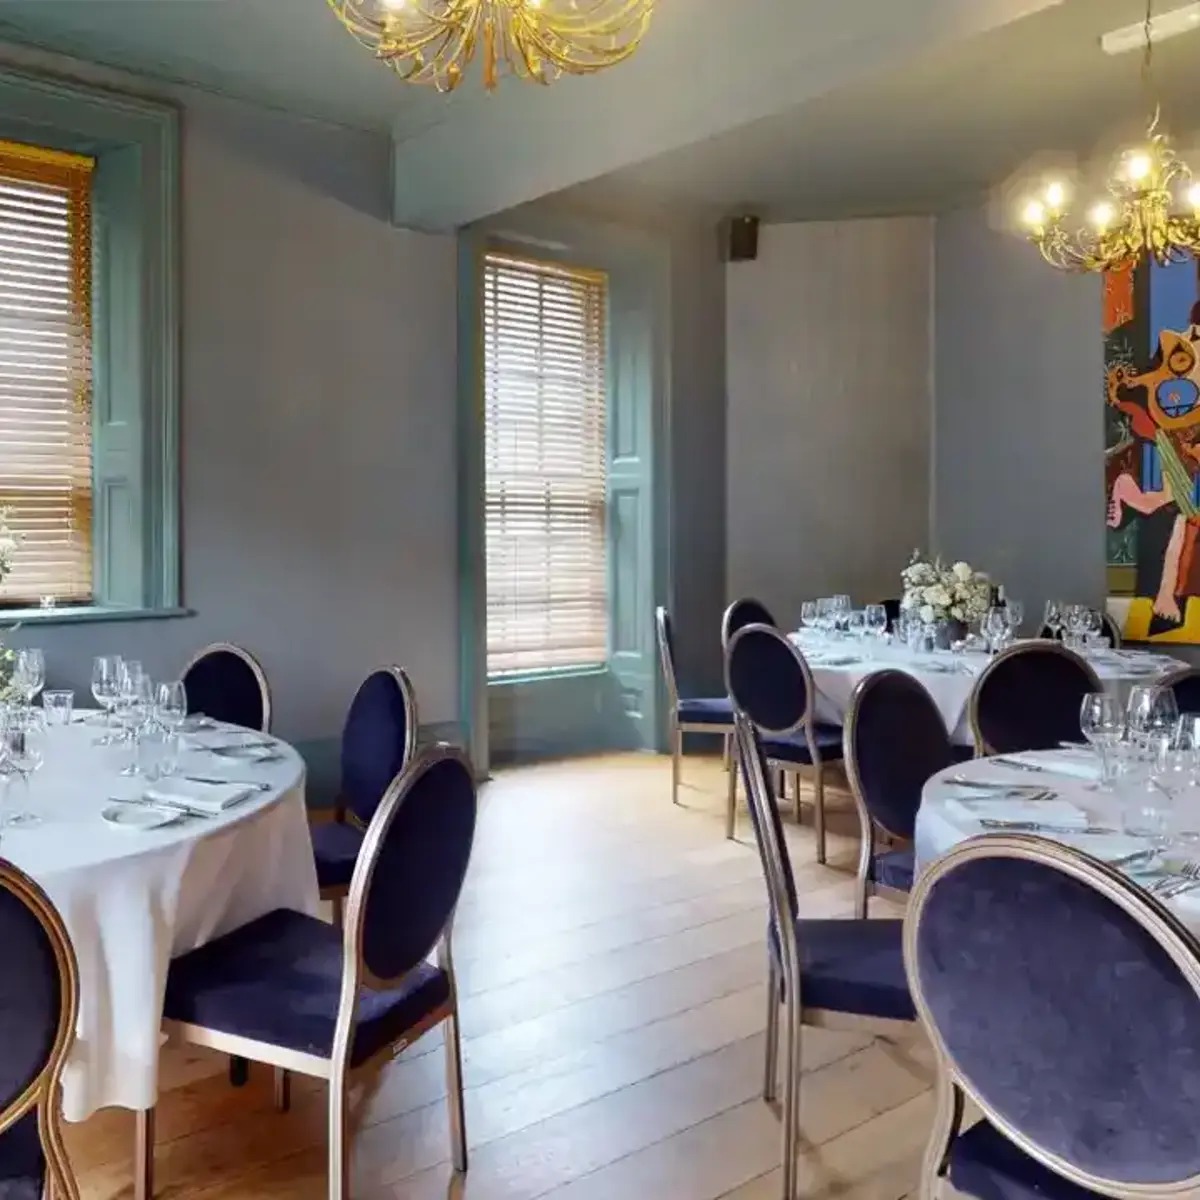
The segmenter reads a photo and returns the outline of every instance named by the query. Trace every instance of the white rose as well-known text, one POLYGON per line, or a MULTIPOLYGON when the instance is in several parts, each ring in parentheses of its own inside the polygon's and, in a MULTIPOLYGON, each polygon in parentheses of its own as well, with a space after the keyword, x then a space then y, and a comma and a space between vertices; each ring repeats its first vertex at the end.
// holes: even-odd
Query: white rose
POLYGON ((931 605, 925 604, 919 609, 919 616, 923 623, 929 624, 933 622, 935 618, 935 611, 931 605))
POLYGON ((974 572, 970 565, 963 561, 959 561, 954 564, 953 569, 953 575, 958 579, 964 582, 972 580, 974 572))

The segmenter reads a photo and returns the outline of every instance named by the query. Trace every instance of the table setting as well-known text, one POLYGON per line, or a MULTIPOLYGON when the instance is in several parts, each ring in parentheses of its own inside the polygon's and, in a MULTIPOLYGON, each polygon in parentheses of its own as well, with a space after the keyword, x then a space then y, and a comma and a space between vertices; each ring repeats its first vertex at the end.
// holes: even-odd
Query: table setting
POLYGON ((988 833, 1030 832, 1079 848, 1124 872, 1162 900, 1172 902, 1187 925, 1200 933, 1200 715, 1178 713, 1171 690, 1149 685, 1134 686, 1124 705, 1108 693, 1085 697, 1080 722, 1087 742, 1048 750, 982 758, 948 768, 926 783, 915 829, 915 855, 920 869, 966 839, 988 833))
MULTIPOLYGON (((973 685, 996 653, 1023 640, 1026 616, 1024 603, 995 586, 989 576, 963 561, 948 565, 915 553, 901 575, 902 595, 899 614, 889 631, 885 605, 872 603, 858 610, 846 594, 803 602, 799 628, 788 636, 806 655, 817 691, 815 717, 821 722, 842 723, 857 685, 871 672, 897 668, 917 677, 931 694, 956 744, 973 745, 967 710, 973 685)), ((1046 603, 1042 623, 1090 663, 1104 686, 1123 704, 1132 685, 1153 682, 1186 664, 1168 656, 1147 651, 1112 647, 1104 634, 1102 613, 1088 606, 1052 600, 1046 603)))
POLYGON ((81 1002, 77 1035, 63 1079, 63 1109, 68 1120, 82 1120, 101 1107, 149 1108, 155 1103, 163 989, 168 961, 279 907, 316 914, 319 902, 304 794, 305 763, 290 745, 270 735, 188 714, 186 691, 181 680, 152 681, 139 663, 101 655, 93 665, 92 696, 98 708, 77 709, 71 692, 44 691, 44 663, 36 651, 17 651, 0 708, 0 853, 40 883, 63 917, 78 954, 81 1002))

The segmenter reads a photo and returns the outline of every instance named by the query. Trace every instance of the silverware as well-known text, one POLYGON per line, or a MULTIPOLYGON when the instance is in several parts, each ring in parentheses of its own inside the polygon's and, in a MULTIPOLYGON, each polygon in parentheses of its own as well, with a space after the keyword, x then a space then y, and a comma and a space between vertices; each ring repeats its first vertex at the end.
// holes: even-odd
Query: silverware
POLYGON ((186 775, 181 777, 188 781, 217 786, 231 785, 248 788, 262 792, 270 791, 273 785, 260 781, 242 780, 191 775, 186 775))
POLYGON ((1031 772, 1047 772, 1050 768, 1039 765, 1031 764, 1005 757, 997 757, 991 760, 1000 765, 1017 770, 1031 772))
POLYGON ((1131 853, 1113 860, 1107 860, 1107 865, 1115 869, 1125 868, 1136 865, 1143 861, 1150 861, 1159 853, 1155 847, 1131 853))
POLYGON ((948 782, 956 786, 989 792, 999 792, 1008 795, 1019 794, 1023 795, 1042 794, 1049 789, 1036 785, 1024 785, 995 780, 982 780, 972 779, 961 776, 950 776, 948 782))
POLYGON ((1047 824, 1029 821, 1009 821, 997 819, 980 818, 979 823, 984 829, 1014 832, 1025 832, 1048 833, 1063 836, 1080 834, 1085 835, 1115 835, 1118 831, 1110 827, 1098 826, 1079 826, 1047 824))
POLYGON ((114 803, 171 810, 202 819, 212 819, 217 815, 202 809, 196 808, 181 802, 152 799, 144 797, 109 797, 109 802, 114 803))

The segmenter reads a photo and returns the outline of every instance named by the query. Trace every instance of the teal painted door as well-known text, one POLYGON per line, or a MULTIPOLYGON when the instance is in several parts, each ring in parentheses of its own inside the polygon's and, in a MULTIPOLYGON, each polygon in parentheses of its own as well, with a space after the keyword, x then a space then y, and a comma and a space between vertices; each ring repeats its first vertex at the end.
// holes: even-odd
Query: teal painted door
POLYGON ((608 489, 610 621, 610 669, 614 684, 613 709, 615 741, 621 746, 639 750, 657 745, 657 658, 654 643, 654 432, 655 424, 654 317, 652 296, 645 287, 625 287, 615 278, 610 291, 609 353, 609 466, 608 489))

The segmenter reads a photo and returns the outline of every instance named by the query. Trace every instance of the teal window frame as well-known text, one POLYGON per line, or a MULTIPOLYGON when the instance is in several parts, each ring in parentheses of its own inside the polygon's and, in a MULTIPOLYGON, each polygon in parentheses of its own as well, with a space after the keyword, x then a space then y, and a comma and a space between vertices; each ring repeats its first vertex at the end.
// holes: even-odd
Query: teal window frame
POLYGON ((93 156, 96 160, 93 195, 94 394, 93 399, 94 605, 46 609, 0 609, 0 620, 52 622, 183 614, 180 607, 179 516, 179 268, 179 112, 175 106, 60 79, 0 67, 0 138, 93 156))

